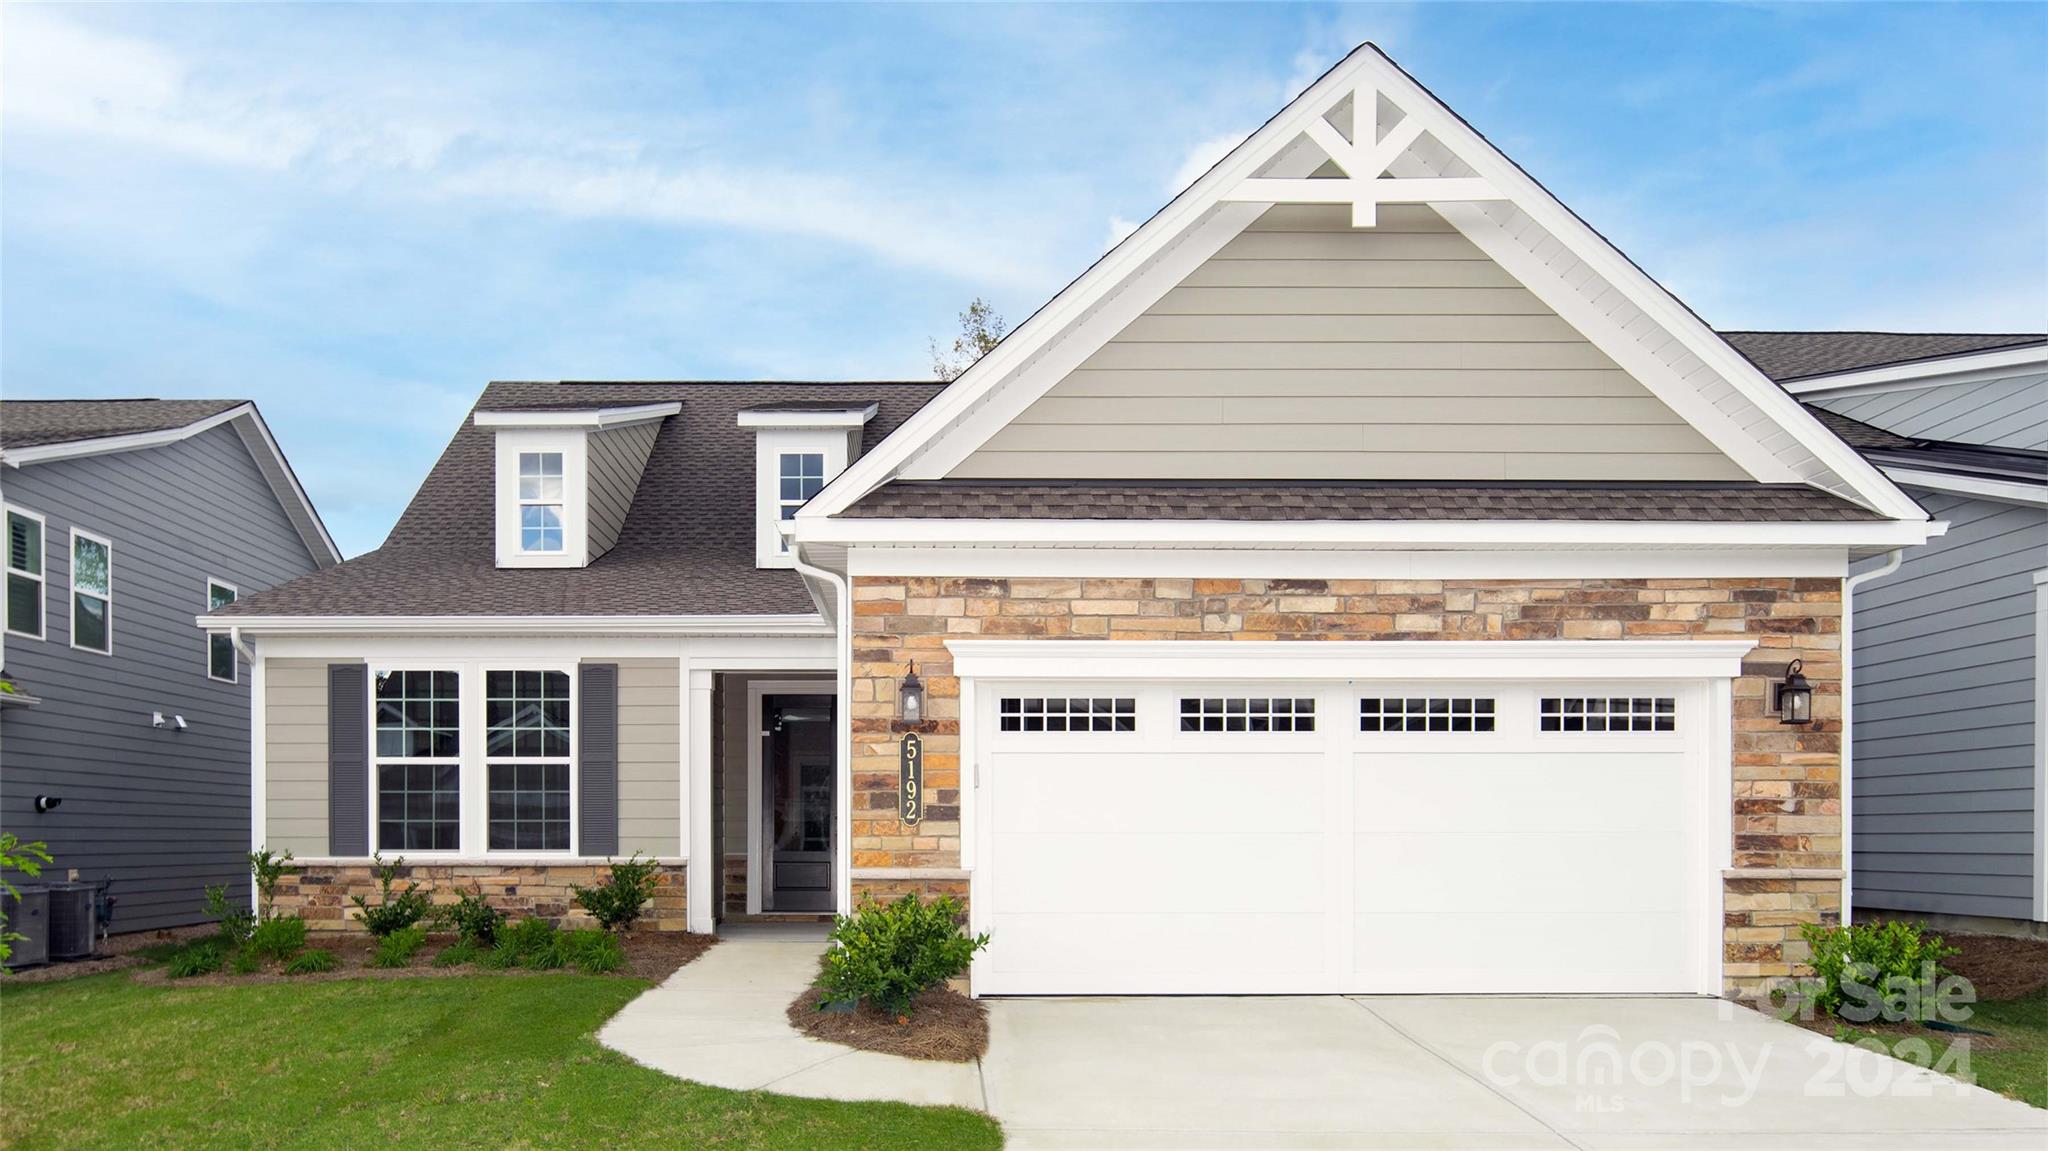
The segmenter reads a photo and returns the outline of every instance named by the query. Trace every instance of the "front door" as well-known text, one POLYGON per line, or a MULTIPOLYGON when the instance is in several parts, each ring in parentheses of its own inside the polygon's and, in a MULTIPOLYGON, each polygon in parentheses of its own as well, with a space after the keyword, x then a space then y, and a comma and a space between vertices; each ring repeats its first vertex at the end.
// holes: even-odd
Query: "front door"
POLYGON ((828 694, 773 694, 762 696, 764 803, 763 817, 769 880, 765 889, 764 911, 830 911, 834 909, 835 697, 828 694))

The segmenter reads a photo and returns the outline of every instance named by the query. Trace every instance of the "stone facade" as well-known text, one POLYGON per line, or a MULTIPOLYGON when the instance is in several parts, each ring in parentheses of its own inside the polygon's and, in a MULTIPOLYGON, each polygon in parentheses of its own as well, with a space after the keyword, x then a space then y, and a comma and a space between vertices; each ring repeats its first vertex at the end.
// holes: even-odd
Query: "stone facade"
POLYGON ((967 884, 959 875, 959 686, 944 642, 958 637, 1141 640, 1608 640, 1754 637, 1758 645, 1733 689, 1733 867, 1725 878, 1724 981, 1730 994, 1749 995, 1804 969, 1799 924, 1839 921, 1842 832, 1840 752, 1841 580, 1828 578, 1724 578, 1495 580, 1136 579, 858 577, 854 589, 852 877, 855 897, 947 892, 965 899, 967 884), (908 829, 897 820, 896 685, 912 660, 926 684, 929 720, 922 726, 928 813, 922 825, 908 829), (1771 685, 1795 657, 1814 686, 1816 724, 1786 728, 1770 710, 1771 685))
MULTIPOLYGON (((400 868, 394 887, 402 891, 407 883, 418 883, 436 905, 453 904, 464 893, 481 892, 490 904, 511 919, 546 918, 565 928, 596 927, 595 921, 572 903, 573 886, 595 886, 610 874, 606 864, 572 864, 418 864, 400 868)), ((275 910, 303 918, 312 932, 361 931, 351 896, 362 895, 374 902, 379 890, 375 869, 367 863, 327 864, 304 864, 297 874, 282 879, 275 900, 275 910)), ((665 865, 657 878, 657 891, 634 930, 685 931, 685 866, 665 865)))

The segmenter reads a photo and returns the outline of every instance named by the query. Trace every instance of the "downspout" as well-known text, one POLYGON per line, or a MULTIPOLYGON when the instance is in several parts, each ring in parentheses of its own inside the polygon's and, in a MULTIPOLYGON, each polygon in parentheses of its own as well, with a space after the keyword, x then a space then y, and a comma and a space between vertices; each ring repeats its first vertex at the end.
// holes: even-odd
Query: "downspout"
POLYGON ((846 576, 805 563, 797 547, 791 547, 792 564, 800 574, 826 582, 833 587, 838 609, 835 613, 836 722, 835 741, 837 764, 835 819, 838 823, 835 848, 835 909, 841 913, 850 912, 851 809, 852 797, 851 772, 851 707, 852 603, 850 581, 846 576))
POLYGON ((1847 578, 1844 585, 1842 612, 1841 704, 1842 726, 1840 758, 1842 814, 1841 850, 1843 866, 1841 922, 1846 925, 1853 920, 1853 696, 1852 692, 1853 612, 1854 593, 1862 585, 1896 572, 1902 563, 1904 548, 1895 548, 1887 553, 1883 564, 1873 569, 1847 578))

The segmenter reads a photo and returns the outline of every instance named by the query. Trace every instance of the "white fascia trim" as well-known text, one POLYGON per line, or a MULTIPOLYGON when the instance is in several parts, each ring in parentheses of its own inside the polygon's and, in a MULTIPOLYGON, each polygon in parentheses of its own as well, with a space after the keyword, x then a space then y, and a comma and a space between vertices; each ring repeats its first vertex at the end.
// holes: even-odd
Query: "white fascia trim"
POLYGON ((673 402, 577 410, 495 411, 476 411, 472 417, 474 425, 480 427, 570 428, 600 429, 619 427, 661 419, 681 413, 681 403, 673 402))
POLYGON ((196 626, 209 631, 225 631, 233 627, 248 635, 368 633, 398 635, 435 634, 476 635, 555 635, 559 634, 713 636, 727 635, 800 636, 830 636, 834 628, 817 614, 647 616, 276 616, 220 617, 204 614, 195 617, 196 626))
POLYGON ((1375 679, 1639 679, 1733 678, 1741 674, 1742 657, 1756 647, 1755 640, 1371 641, 1134 641, 1064 640, 948 640, 956 677, 981 679, 1154 680, 1163 678, 1244 680, 1375 679))
POLYGON ((316 532, 316 539, 307 541, 325 553, 331 564, 340 564, 343 558, 312 501, 304 489, 285 455, 258 410, 251 403, 245 413, 249 418, 249 426, 254 428, 267 450, 271 453, 288 485, 288 494, 299 503, 316 532))
POLYGON ((55 460, 129 451, 176 443, 253 412, 253 404, 245 403, 177 428, 10 449, 0 452, 0 462, 15 467, 55 460))
POLYGON ((1895 482, 1904 485, 2034 506, 2048 506, 2048 482, 2034 482, 1966 476, 1904 467, 1885 466, 1882 471, 1895 482))
POLYGON ((1431 545, 1444 547, 1585 546, 1641 548, 1702 546, 1827 547, 1914 546, 1946 529, 1925 519, 1818 523, 1725 523, 1609 521, 1322 521, 1300 522, 1242 521, 845 519, 807 521, 799 513, 795 535, 800 542, 875 545, 1250 547, 1357 547, 1431 545))
POLYGON ((1983 381, 2048 369, 2048 344, 2038 344, 1868 368, 1805 378, 1784 383, 1784 389, 1794 395, 1815 400, 1983 381))
POLYGON ((1449 550, 1443 549, 1311 550, 955 547, 891 548, 862 547, 846 553, 846 574, 866 577, 1051 578, 1203 578, 1439 580, 1693 578, 1844 578, 1849 562, 1847 548, 1752 548, 1706 547, 1627 550, 1596 549, 1449 550))
POLYGON ((852 407, 830 410, 783 410, 763 411, 743 410, 738 413, 737 426, 752 428, 851 428, 865 426, 878 412, 878 404, 871 403, 863 407, 852 407))

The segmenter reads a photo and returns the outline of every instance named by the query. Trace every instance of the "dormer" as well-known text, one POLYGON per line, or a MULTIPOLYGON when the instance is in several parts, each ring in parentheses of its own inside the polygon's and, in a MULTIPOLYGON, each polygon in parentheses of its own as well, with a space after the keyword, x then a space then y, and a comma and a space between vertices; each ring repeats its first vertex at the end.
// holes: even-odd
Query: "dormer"
POLYGON ((663 419, 681 412, 680 402, 574 409, 477 411, 472 422, 495 433, 494 481, 496 566, 500 568, 581 568, 608 552, 616 541, 663 419))
POLYGON ((757 568, 792 567, 786 530, 797 510, 859 456, 866 423, 875 417, 879 406, 871 401, 792 401, 751 406, 738 412, 738 426, 754 430, 756 438, 756 480, 757 568))

